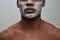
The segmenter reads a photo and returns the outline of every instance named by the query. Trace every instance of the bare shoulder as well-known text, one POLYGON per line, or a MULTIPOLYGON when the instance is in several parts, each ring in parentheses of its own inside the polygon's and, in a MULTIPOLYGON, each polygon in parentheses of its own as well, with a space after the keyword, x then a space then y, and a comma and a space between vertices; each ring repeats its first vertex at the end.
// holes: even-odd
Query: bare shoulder
POLYGON ((44 21, 44 25, 48 31, 52 33, 54 35, 56 35, 54 36, 60 40, 60 29, 59 28, 55 28, 57 27, 52 24, 44 21))
POLYGON ((3 40, 11 40, 11 38, 15 35, 15 31, 12 29, 7 29, 3 31, 0 33, 0 39, 3 40))
POLYGON ((15 32, 17 25, 18 27, 18 24, 14 24, 12 25, 8 28, 9 29, 4 30, 1 32, 0 33, 0 40, 11 40, 12 36, 13 38, 16 33, 16 30, 15 32))

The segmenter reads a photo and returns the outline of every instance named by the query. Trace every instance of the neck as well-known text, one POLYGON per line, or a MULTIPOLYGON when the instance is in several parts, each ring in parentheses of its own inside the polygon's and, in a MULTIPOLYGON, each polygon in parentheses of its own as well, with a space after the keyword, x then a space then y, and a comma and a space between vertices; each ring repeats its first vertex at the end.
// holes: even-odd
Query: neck
POLYGON ((41 19, 40 16, 37 17, 29 19, 22 17, 22 22, 21 20, 22 27, 23 29, 28 30, 34 30, 39 29, 41 23, 41 19))

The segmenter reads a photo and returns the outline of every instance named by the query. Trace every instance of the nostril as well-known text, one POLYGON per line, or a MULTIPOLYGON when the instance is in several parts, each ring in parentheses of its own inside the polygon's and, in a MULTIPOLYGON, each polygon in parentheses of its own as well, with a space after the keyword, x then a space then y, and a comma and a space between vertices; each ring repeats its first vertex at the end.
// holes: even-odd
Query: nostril
POLYGON ((27 3, 26 6, 33 6, 33 4, 29 3, 27 3))

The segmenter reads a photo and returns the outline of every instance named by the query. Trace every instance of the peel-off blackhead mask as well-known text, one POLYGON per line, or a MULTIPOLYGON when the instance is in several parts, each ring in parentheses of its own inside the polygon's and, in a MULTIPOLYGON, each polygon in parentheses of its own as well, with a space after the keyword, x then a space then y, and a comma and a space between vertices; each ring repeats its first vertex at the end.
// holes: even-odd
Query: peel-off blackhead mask
POLYGON ((23 2, 24 1, 20 2, 18 0, 20 7, 19 8, 22 16, 29 18, 33 18, 39 15, 40 15, 42 8, 42 0, 41 2, 39 1, 34 2, 36 1, 33 2, 32 0, 27 0, 29 1, 23 2), (35 10, 34 12, 29 12, 29 13, 24 11, 26 10, 24 9, 28 9, 26 8, 31 8, 35 10), (32 3, 34 5, 32 6, 28 6, 25 4, 29 4, 27 3, 32 3))

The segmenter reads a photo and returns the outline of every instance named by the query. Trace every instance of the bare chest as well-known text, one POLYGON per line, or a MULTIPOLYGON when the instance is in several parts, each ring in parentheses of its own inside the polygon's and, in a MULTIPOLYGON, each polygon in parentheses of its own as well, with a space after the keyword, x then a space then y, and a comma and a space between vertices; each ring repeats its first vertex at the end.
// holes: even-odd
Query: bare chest
POLYGON ((31 32, 33 33, 29 32, 30 33, 25 32, 27 33, 23 33, 19 34, 21 33, 15 34, 15 36, 10 40, 56 40, 54 35, 51 34, 46 32, 31 32))

